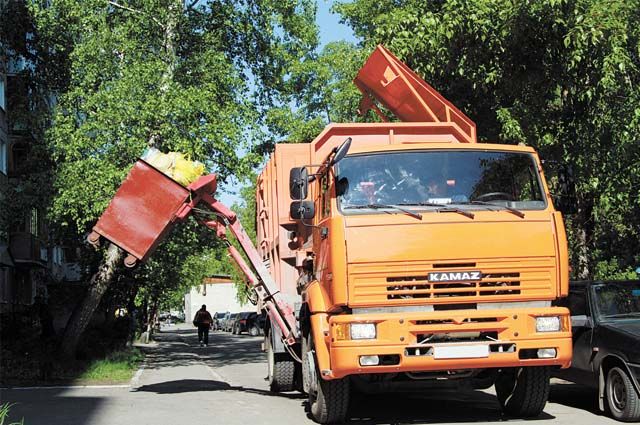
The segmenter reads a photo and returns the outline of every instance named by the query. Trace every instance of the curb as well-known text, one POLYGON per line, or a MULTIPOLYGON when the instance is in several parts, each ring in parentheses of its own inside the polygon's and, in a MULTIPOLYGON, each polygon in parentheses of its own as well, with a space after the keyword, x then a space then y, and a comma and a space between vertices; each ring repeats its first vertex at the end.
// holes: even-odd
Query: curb
POLYGON ((138 387, 140 378, 146 366, 144 361, 143 361, 140 367, 136 372, 132 378, 128 386, 130 388, 130 392, 134 390, 138 387))
POLYGON ((131 386, 128 384, 116 384, 112 385, 70 385, 48 386, 40 386, 18 387, 0 387, 0 390, 37 390, 60 389, 99 389, 122 388, 128 388, 131 386))

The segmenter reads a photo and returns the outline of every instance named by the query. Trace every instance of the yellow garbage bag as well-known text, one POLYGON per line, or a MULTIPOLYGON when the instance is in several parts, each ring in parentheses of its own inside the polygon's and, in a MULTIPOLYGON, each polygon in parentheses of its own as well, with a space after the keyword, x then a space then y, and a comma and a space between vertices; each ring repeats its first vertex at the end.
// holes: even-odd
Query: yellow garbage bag
POLYGON ((173 179, 177 181, 186 186, 187 185, 194 181, 203 174, 204 170, 204 165, 196 161, 192 161, 185 159, 182 155, 178 155, 175 160, 173 175, 173 179))
POLYGON ((167 175, 184 186, 187 186, 205 173, 205 165, 197 161, 192 161, 188 159, 181 153, 175 152, 163 153, 154 148, 149 148, 141 158, 155 168, 167 175))

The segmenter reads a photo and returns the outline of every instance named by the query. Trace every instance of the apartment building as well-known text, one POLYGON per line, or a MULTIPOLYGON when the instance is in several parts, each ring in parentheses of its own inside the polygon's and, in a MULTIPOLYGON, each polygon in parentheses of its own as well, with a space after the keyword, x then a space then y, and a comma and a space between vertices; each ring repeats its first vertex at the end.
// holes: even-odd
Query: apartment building
POLYGON ((36 300, 46 300, 48 295, 47 286, 55 283, 80 281, 81 276, 76 247, 53 240, 50 236, 46 215, 46 205, 24 203, 27 207, 14 207, 22 204, 23 200, 36 198, 43 193, 36 193, 42 188, 26 183, 36 174, 49 171, 36 165, 30 156, 36 143, 43 143, 43 129, 37 123, 43 111, 51 107, 53 97, 34 89, 31 79, 32 68, 24 59, 7 48, 0 47, 0 193, 2 208, 8 209, 15 204, 10 214, 4 214, 4 228, 0 229, 0 313, 12 313, 28 311, 36 300))

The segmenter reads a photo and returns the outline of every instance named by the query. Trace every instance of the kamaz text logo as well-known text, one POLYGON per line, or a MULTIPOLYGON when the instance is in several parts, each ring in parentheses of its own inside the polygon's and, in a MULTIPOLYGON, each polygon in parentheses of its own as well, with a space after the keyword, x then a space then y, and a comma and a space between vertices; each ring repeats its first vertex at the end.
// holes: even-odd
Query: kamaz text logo
POLYGON ((482 276, 480 271, 466 271, 464 272, 435 272, 429 273, 428 278, 429 282, 448 282, 471 281, 480 281, 482 276))

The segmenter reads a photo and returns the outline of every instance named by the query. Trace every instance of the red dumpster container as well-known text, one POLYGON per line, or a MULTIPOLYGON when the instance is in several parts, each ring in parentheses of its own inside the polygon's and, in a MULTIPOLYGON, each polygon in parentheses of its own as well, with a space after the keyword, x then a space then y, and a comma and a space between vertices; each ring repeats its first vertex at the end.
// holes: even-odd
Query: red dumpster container
POLYGON ((138 160, 118 190, 107 208, 93 228, 94 233, 89 239, 97 239, 95 232, 118 246, 140 261, 145 261, 163 239, 164 235, 171 230, 176 218, 176 213, 189 199, 190 191, 169 177, 142 160, 138 160))

